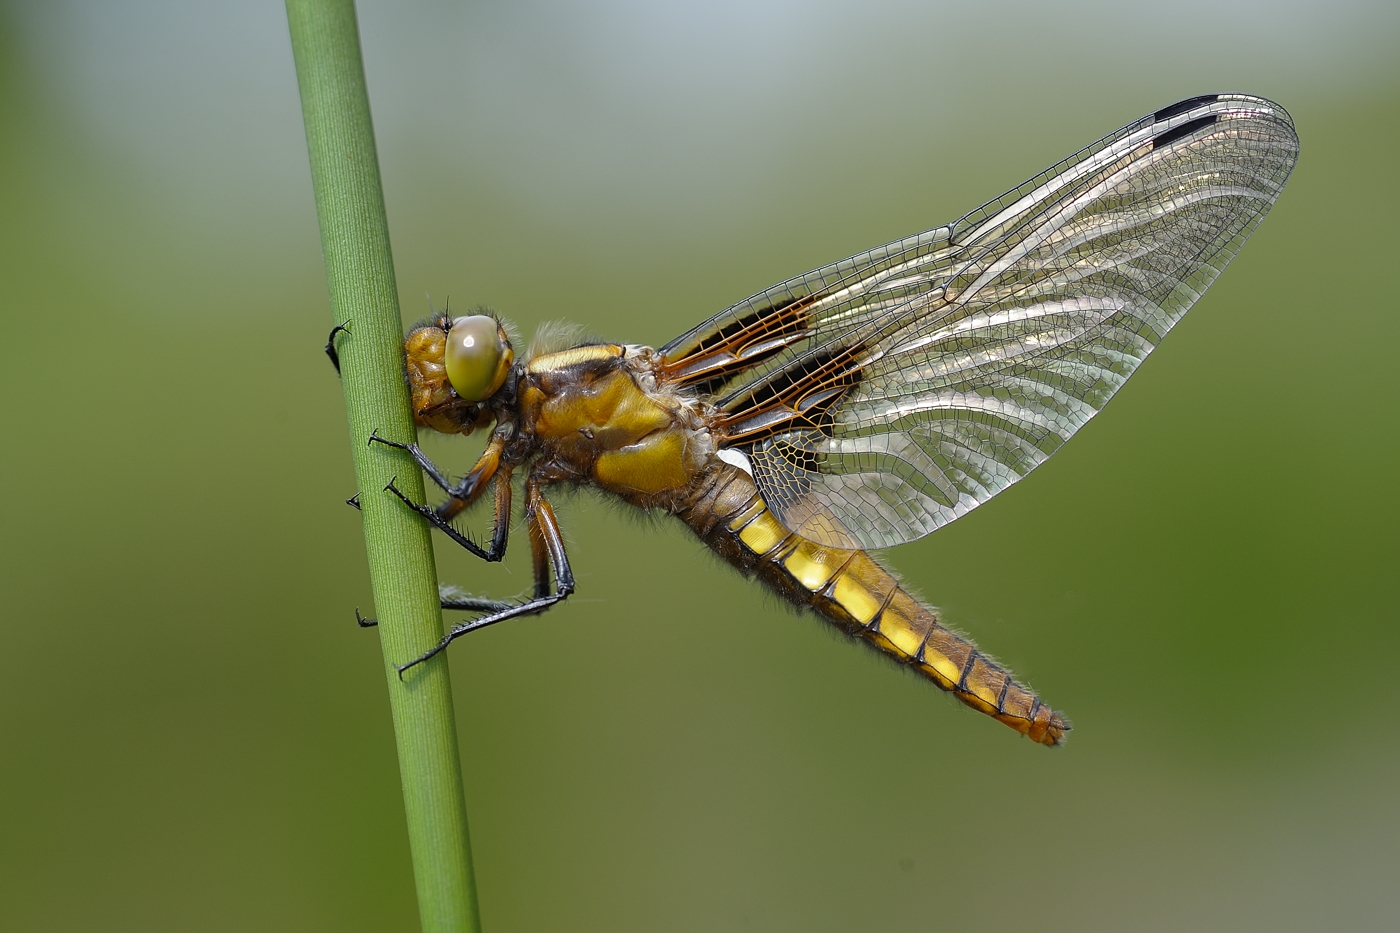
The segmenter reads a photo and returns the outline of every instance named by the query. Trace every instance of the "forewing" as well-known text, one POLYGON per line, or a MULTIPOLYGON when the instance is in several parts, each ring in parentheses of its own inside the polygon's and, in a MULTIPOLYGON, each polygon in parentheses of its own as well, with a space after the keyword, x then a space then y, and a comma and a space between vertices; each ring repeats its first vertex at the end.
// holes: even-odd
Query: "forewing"
POLYGON ((735 334, 755 347, 780 313, 786 327, 753 359, 734 352, 700 384, 725 393, 717 402, 732 447, 745 453, 769 508, 792 530, 832 547, 877 548, 917 539, 984 502, 1045 460, 1100 409, 1223 269, 1275 201, 1297 158, 1298 140, 1286 111, 1267 100, 1239 95, 1214 95, 1181 102, 1130 124, 957 222, 800 277, 743 302, 664 348, 665 359, 700 360, 735 334))
POLYGON ((770 288, 732 306, 661 348, 663 374, 672 383, 693 386, 705 394, 718 394, 735 383, 753 384, 756 372, 774 372, 837 336, 879 321, 923 297, 957 267, 959 250, 948 241, 952 227, 943 227, 834 263, 770 288), (782 365, 766 365, 777 359, 782 365))

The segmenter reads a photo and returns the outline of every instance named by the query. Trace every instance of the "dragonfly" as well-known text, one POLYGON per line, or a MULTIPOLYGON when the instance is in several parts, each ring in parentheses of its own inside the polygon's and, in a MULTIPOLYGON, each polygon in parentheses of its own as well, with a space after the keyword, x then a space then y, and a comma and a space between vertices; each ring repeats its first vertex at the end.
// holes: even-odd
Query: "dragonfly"
MULTIPOLYGON (((409 330, 404 346, 413 413, 418 427, 454 436, 488 432, 484 451, 467 474, 455 482, 414 444, 373 436, 372 442, 406 450, 448 498, 436 507, 414 501, 391 483, 387 489, 472 555, 498 562, 507 550, 516 475, 523 476, 523 520, 533 560, 534 593, 512 602, 444 592, 443 608, 471 612, 430 650, 398 667, 401 675, 469 632, 555 607, 577 586, 550 494, 559 484, 592 486, 633 506, 675 515, 727 563, 1037 743, 1061 745, 1070 723, 913 594, 869 552, 922 538, 1031 473, 1100 410, 1228 264, 1279 196, 1299 154, 1299 141, 1287 111, 1265 98, 1213 93, 1183 100, 1138 119, 954 222, 811 271, 739 302, 659 348, 593 341, 536 346, 518 360, 504 323, 492 314, 437 315, 409 330), (495 511, 489 542, 480 544, 453 523, 490 490, 495 511)), ((339 367, 333 330, 327 351, 339 367)))

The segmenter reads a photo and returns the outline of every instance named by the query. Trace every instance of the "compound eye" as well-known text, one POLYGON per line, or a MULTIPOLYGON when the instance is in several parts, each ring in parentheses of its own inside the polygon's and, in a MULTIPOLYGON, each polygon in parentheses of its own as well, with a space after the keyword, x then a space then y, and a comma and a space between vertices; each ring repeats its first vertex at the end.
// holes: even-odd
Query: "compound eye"
POLYGON ((469 402, 481 402, 493 395, 502 385, 513 361, 513 351, 494 319, 482 314, 455 319, 446 337, 445 362, 448 378, 459 397, 469 402))

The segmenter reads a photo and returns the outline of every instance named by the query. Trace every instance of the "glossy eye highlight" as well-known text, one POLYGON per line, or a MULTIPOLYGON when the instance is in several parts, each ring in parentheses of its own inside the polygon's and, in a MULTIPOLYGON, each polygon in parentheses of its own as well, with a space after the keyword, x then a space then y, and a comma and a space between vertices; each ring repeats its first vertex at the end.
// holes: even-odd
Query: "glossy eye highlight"
POLYGON ((468 402, 480 402, 490 397, 501 387, 514 359, 513 350, 497 322, 488 316, 476 315, 455 319, 446 335, 445 362, 448 378, 457 394, 468 402))

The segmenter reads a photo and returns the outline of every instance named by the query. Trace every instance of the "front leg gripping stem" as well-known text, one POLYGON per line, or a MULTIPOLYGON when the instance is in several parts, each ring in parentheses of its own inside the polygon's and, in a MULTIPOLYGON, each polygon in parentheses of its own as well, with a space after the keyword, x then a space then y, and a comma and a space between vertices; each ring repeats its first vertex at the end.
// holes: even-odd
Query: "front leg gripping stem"
MULTIPOLYGON (((415 502, 395 486, 396 476, 384 488, 431 523, 435 527, 442 531, 456 543, 473 554, 488 562, 499 562, 505 553, 504 536, 493 535, 492 547, 484 549, 466 535, 458 530, 447 520, 441 517, 435 509, 415 502), (497 540, 501 540, 501 546, 497 547, 497 540)), ((504 519, 508 525, 508 510, 504 519)))

